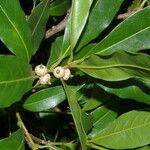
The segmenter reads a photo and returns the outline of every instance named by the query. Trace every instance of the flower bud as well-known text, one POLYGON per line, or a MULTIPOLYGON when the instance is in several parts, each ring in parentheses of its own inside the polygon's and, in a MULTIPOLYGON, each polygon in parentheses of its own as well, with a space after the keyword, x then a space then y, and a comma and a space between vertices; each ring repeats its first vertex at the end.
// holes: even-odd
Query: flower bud
POLYGON ((48 74, 46 74, 43 76, 39 77, 39 83, 44 85, 45 84, 51 84, 50 79, 51 78, 50 74, 46 73, 48 74))
POLYGON ((63 77, 65 73, 65 69, 63 67, 59 66, 55 68, 53 72, 53 73, 56 78, 60 78, 59 79, 63 77))
POLYGON ((35 67, 35 72, 38 76, 42 76, 48 73, 48 71, 47 67, 41 64, 35 67))
POLYGON ((71 77, 71 73, 70 69, 66 68, 68 69, 65 69, 65 73, 63 77, 63 80, 67 80, 71 77))

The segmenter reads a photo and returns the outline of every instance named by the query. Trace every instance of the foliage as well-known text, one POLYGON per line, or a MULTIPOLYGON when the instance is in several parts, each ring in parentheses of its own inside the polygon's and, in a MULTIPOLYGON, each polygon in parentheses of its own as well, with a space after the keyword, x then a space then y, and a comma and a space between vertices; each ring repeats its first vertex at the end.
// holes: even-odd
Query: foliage
POLYGON ((150 44, 150 10, 149 1, 143 0, 134 0, 130 2, 122 0, 85 0, 34 0, 30 2, 29 7, 24 7, 25 3, 17 0, 0 0, 0 37, 1 41, 0 54, 0 117, 1 121, 0 126, 0 148, 3 150, 45 149, 62 150, 73 150, 80 149, 84 150, 91 149, 135 149, 148 150, 150 142, 150 72, 150 58, 149 54, 150 44), (37 75, 34 70, 34 66, 44 63, 47 68, 44 75, 37 75), (123 13, 131 14, 124 20, 118 20, 116 15, 123 13), (59 78, 53 73, 57 66, 62 66, 61 71, 56 73, 61 73, 59 78), (52 32, 58 33, 46 40, 45 33, 52 32), (65 18, 62 23, 59 23, 62 18, 65 18), (65 20, 65 24, 64 33, 63 30, 65 20), (26 11, 30 12, 28 15, 26 11))

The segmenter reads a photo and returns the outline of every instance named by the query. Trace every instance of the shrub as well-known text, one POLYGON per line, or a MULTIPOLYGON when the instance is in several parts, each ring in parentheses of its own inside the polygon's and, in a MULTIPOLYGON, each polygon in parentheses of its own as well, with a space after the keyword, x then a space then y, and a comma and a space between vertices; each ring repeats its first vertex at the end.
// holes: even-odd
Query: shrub
POLYGON ((94 149, 149 149, 150 139, 150 110, 149 106, 150 102, 150 59, 148 51, 150 47, 150 12, 149 1, 145 0, 123 1, 125 0, 48 0, 35 0, 31 1, 26 5, 27 2, 20 2, 17 0, 0 0, 0 36, 1 40, 0 65, 0 116, 1 120, 0 127, 0 150, 47 149, 57 150, 94 149))

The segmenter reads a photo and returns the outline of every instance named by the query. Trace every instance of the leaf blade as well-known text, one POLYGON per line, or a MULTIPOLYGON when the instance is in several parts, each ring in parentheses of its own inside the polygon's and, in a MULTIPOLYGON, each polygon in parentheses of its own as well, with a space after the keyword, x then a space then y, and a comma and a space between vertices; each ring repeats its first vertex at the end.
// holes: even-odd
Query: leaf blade
POLYGON ((147 110, 139 111, 136 110, 129 112, 122 115, 117 119, 108 127, 105 129, 98 135, 91 140, 93 142, 99 145, 99 144, 110 148, 121 149, 135 148, 149 144, 150 136, 150 134, 148 134, 150 125, 150 114, 148 110, 146 111, 147 110))
POLYGON ((131 16, 115 27, 113 31, 101 41, 98 43, 93 45, 90 50, 85 48, 84 49, 81 53, 80 55, 85 58, 91 56, 89 55, 95 54, 108 55, 114 53, 114 52, 123 50, 125 51, 136 52, 142 50, 149 49, 150 47, 150 41, 148 40, 150 35, 150 19, 148 14, 150 13, 150 7, 146 7, 146 8, 142 10, 131 16), (139 20, 140 18, 140 22, 139 20))
POLYGON ((86 146, 86 134, 82 124, 82 113, 79 105, 77 101, 75 93, 71 90, 72 89, 68 87, 65 82, 62 81, 68 100, 69 104, 71 110, 75 125, 76 126, 77 132, 79 136, 80 141, 82 149, 82 150, 86 150, 87 149, 86 146))
POLYGON ((150 58, 148 55, 128 53, 126 52, 121 51, 105 57, 93 55, 85 60, 81 63, 77 65, 73 65, 73 66, 78 68, 82 71, 93 77, 109 81, 118 81, 125 80, 131 78, 142 78, 149 81, 150 79, 149 75, 150 69, 149 63, 148 63, 150 58))
POLYGON ((11 134, 12 135, 4 139, 0 140, 0 144, 1 150, 7 150, 5 149, 10 150, 14 149, 17 150, 24 150, 25 149, 24 146, 24 139, 22 131, 20 129, 15 132, 11 134))
POLYGON ((28 22, 30 26, 32 33, 32 38, 34 49, 34 53, 36 52, 39 47, 42 40, 45 34, 46 24, 49 17, 49 13, 48 15, 49 9, 49 4, 50 4, 49 0, 45 0, 43 1, 39 4, 39 5, 34 8, 28 20, 28 22))
POLYGON ((87 0, 85 4, 85 1, 83 0, 74 0, 72 1, 71 16, 70 32, 70 40, 71 48, 72 50, 75 46, 82 32, 87 20, 89 14, 89 10, 91 6, 93 0, 87 0))
POLYGON ((0 107, 7 107, 16 102, 20 100, 24 93, 31 89, 33 80, 34 77, 32 73, 31 67, 30 65, 25 63, 20 59, 19 59, 15 56, 0 56, 0 73, 1 71, 0 78, 0 107), (17 72, 16 70, 17 67, 17 72))
MULTIPOLYGON (((35 112, 43 111, 48 109, 56 107, 58 105, 66 99, 66 96, 64 90, 62 86, 55 86, 55 87, 44 89, 37 92, 33 94, 28 97, 23 105, 24 108, 30 111, 35 112)), ((72 86, 73 91, 76 92, 83 86, 75 86, 77 87, 72 86)))
POLYGON ((118 11, 120 7, 121 3, 122 5, 123 0, 117 0, 119 1, 113 0, 104 0, 106 1, 97 0, 92 9, 90 13, 88 21, 83 33, 82 36, 81 40, 79 42, 78 49, 79 49, 88 43, 93 39, 94 39, 105 29, 106 29, 113 19, 115 15, 118 11), (98 15, 99 14, 101 15, 98 15))
POLYGON ((70 4, 70 0, 62 0, 64 1, 60 0, 56 0, 50 4, 49 13, 51 16, 59 16, 64 15, 67 10, 68 9, 70 4))
POLYGON ((134 50, 132 51, 137 51, 142 49, 146 49, 150 47, 150 42, 147 40, 149 35, 147 32, 149 33, 150 31, 150 20, 148 15, 150 12, 150 7, 148 7, 133 15, 120 24, 110 35, 96 46, 95 49, 98 48, 101 52, 98 52, 96 53, 105 53, 111 51, 111 49, 115 49, 120 50, 120 49, 129 51, 134 50), (111 45, 107 47, 104 43, 108 41, 106 40, 112 41, 108 44, 111 45), (98 45, 100 45, 104 48, 103 49, 102 51, 101 50, 101 49, 98 45), (124 31, 123 30, 127 32, 123 34, 120 33, 124 31), (138 40, 138 36, 141 36, 140 34, 142 34, 142 38, 140 37, 138 40), (140 40, 142 40, 141 44, 137 42, 140 40), (115 41, 112 40, 115 38, 115 41), (141 20, 139 23, 139 19, 141 20), (133 23, 133 24, 131 23, 132 21, 133 23), (122 46, 126 45, 125 46, 125 47, 122 46), (142 25, 141 23, 142 21, 142 25), (145 37, 146 35, 146 39, 145 37), (132 40, 132 44, 131 42, 132 40))
POLYGON ((18 1, 16 0, 10 1, 4 0, 0 2, 0 22, 4 22, 0 24, 0 38, 3 43, 8 47, 11 52, 27 61, 29 61, 33 52, 33 47, 31 41, 31 33, 25 18, 25 15, 21 8, 21 7, 18 1), (12 40, 13 38, 14 40, 12 40), (13 41, 15 40, 15 42, 13 41))
POLYGON ((131 85, 126 87, 118 88, 112 88, 98 84, 98 86, 99 86, 103 89, 109 93, 114 94, 121 98, 126 99, 132 99, 143 103, 150 104, 150 94, 149 94, 145 92, 144 93, 144 88, 142 85, 143 89, 139 89, 141 88, 135 85, 131 85))

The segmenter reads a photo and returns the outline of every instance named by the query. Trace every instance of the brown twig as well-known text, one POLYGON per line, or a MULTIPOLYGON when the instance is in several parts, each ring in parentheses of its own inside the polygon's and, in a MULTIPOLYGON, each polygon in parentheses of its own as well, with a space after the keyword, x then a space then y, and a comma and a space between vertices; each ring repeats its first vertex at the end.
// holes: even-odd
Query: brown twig
POLYGON ((143 0, 143 1, 140 6, 134 9, 130 12, 125 13, 123 14, 119 14, 117 17, 117 19, 123 19, 123 20, 127 18, 137 12, 141 10, 142 8, 143 10, 143 8, 147 2, 147 0, 143 0))
POLYGON ((47 39, 51 37, 57 33, 64 30, 66 25, 67 17, 68 19, 68 13, 65 18, 58 24, 54 26, 48 30, 47 30, 45 35, 45 39, 47 39))
POLYGON ((117 17, 117 19, 123 19, 123 20, 127 18, 137 12, 141 10, 141 8, 135 8, 133 11, 121 14, 120 13, 117 17))
POLYGON ((35 135, 30 134, 30 136, 32 139, 33 140, 37 143, 40 144, 45 145, 49 145, 50 143, 50 141, 43 140, 39 138, 34 136, 35 135))

